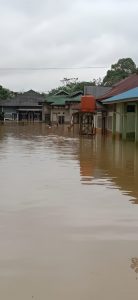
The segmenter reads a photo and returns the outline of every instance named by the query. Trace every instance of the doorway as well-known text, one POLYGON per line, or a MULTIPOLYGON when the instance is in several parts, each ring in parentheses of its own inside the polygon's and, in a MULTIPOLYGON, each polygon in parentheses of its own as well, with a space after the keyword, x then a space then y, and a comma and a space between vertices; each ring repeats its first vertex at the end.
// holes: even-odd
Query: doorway
POLYGON ((64 124, 64 120, 65 122, 64 118, 65 119, 63 115, 59 116, 58 117, 58 123, 60 124, 64 124))

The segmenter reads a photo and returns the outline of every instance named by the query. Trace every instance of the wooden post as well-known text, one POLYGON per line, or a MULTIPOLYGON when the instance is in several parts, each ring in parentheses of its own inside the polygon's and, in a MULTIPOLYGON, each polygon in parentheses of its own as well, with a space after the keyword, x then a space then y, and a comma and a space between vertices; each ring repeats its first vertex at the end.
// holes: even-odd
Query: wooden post
POLYGON ((138 142, 138 102, 136 102, 135 109, 135 142, 138 142))

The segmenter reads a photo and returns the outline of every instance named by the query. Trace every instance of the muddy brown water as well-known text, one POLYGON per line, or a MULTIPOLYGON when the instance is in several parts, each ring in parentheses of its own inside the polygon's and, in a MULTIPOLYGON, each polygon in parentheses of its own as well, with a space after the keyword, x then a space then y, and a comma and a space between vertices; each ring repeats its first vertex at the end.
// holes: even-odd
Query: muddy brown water
POLYGON ((138 299, 138 157, 138 147, 132 142, 125 143, 98 136, 94 139, 80 138, 76 132, 69 132, 63 128, 47 128, 45 124, 26 125, 6 124, 0 127, 0 300, 27 300, 31 299, 38 300, 102 300, 134 300, 138 299))

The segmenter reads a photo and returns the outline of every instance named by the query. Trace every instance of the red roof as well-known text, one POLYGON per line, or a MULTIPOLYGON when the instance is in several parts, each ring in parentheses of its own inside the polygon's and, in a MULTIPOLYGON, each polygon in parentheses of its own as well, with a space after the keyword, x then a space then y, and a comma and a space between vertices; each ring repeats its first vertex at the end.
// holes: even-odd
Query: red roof
POLYGON ((103 100, 119 94, 129 90, 130 89, 134 89, 132 88, 138 87, 138 75, 136 74, 134 74, 122 80, 113 86, 111 90, 110 90, 106 93, 97 99, 102 101, 103 100))

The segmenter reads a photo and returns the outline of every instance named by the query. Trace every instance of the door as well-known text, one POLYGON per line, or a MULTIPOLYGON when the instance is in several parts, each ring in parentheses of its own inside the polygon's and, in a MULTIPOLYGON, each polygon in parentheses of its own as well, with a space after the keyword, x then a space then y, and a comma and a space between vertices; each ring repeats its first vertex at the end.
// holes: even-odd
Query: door
POLYGON ((64 124, 64 116, 59 116, 58 119, 59 124, 64 124))

